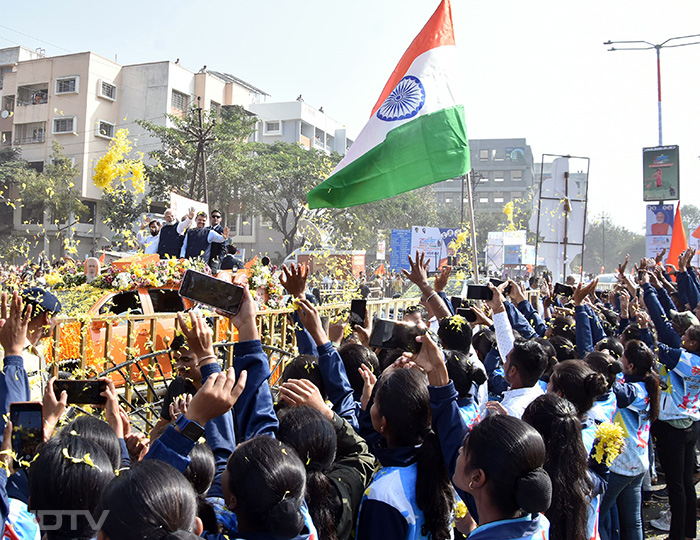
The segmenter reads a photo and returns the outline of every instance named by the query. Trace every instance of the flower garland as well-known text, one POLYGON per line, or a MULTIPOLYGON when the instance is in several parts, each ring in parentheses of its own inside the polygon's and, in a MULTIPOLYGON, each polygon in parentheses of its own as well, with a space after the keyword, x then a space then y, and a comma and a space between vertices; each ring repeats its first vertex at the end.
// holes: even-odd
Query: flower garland
POLYGON ((145 265, 134 264, 123 267, 111 265, 105 270, 99 278, 92 283, 95 287, 106 289, 114 289, 122 291, 136 288, 159 287, 180 282, 186 270, 191 269, 208 274, 212 274, 209 268, 201 259, 179 259, 169 258, 145 265))
POLYGON ((257 263, 248 270, 248 277, 249 287, 257 302, 259 309, 281 309, 284 307, 283 298, 283 290, 279 280, 276 268, 257 263))

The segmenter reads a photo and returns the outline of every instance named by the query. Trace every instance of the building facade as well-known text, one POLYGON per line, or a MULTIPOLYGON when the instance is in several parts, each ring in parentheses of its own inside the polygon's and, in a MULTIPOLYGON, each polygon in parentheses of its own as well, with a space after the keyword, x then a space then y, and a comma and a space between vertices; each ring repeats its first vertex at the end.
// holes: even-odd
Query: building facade
MULTIPOLYGON (((469 140, 474 192, 474 207, 476 212, 502 212, 504 205, 511 201, 522 200, 530 202, 533 198, 533 186, 535 182, 535 174, 532 150, 524 138, 510 138, 508 139, 479 139, 469 140)), ((434 185, 438 205, 454 205, 459 207, 462 193, 462 182, 458 179, 451 179, 434 185)))

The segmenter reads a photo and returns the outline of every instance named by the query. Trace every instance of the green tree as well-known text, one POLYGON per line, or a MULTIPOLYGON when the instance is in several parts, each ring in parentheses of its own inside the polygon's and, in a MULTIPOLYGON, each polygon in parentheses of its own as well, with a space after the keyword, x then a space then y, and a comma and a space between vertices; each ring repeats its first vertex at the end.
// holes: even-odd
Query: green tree
POLYGON ((310 189, 325 179, 341 158, 336 152, 330 155, 315 149, 306 149, 296 144, 277 142, 271 145, 260 143, 250 143, 251 153, 246 162, 239 187, 242 202, 242 211, 248 214, 257 215, 270 222, 272 229, 283 235, 283 244, 288 255, 297 247, 300 222, 305 219, 317 223, 328 223, 328 219, 343 212, 331 209, 309 210, 306 200, 306 195, 310 189))
MULTIPOLYGON (((61 256, 67 252, 72 253, 76 251, 72 241, 71 231, 79 220, 89 214, 89 209, 83 204, 75 187, 74 179, 80 174, 80 170, 71 163, 63 153, 63 148, 58 142, 54 141, 51 157, 43 172, 39 173, 29 167, 17 169, 15 179, 19 187, 20 201, 26 215, 43 215, 45 220, 56 226, 56 235, 61 241, 61 256)), ((44 228, 44 236, 49 235, 48 231, 44 228)))
MULTIPOLYGON (((203 125, 204 131, 210 129, 210 136, 213 140, 207 145, 206 154, 208 197, 211 208, 216 207, 229 212, 240 202, 241 180, 250 155, 250 150, 247 140, 254 131, 256 119, 239 106, 222 107, 219 117, 208 111, 202 111, 203 125)), ((156 165, 146 167, 149 178, 149 195, 154 201, 168 202, 172 190, 189 197, 196 155, 196 146, 193 142, 193 136, 189 129, 200 124, 196 107, 191 107, 184 118, 172 115, 166 115, 174 127, 168 127, 145 121, 137 122, 153 136, 161 141, 162 146, 148 154, 156 161, 156 165)), ((192 198, 204 201, 203 185, 200 166, 199 175, 192 198)))
POLYGON ((691 233, 700 226, 700 208, 692 204, 684 204, 681 208, 682 221, 687 239, 691 233))
POLYGON ((601 267, 605 267, 605 272, 614 272, 618 264, 624 261, 625 256, 629 253, 631 261, 638 261, 645 256, 646 247, 644 235, 629 230, 613 223, 609 214, 602 213, 589 223, 589 227, 585 237, 585 247, 583 257, 583 267, 585 272, 597 274, 601 271, 601 267))

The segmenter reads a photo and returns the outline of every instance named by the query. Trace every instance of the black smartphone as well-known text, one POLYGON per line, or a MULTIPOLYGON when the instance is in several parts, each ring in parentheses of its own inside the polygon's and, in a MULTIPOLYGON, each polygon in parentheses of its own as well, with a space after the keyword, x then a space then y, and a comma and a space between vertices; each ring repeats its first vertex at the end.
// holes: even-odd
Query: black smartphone
POLYGON ((360 326, 362 327, 365 325, 366 317, 366 300, 360 299, 354 299, 351 301, 350 316, 350 325, 352 329, 356 326, 360 326))
POLYGON ((571 286, 560 283, 556 283, 554 287, 553 291, 555 295, 562 295, 568 297, 573 296, 574 290, 571 286))
POLYGON ((95 379, 78 380, 70 379, 59 379, 54 382, 54 392, 57 398, 60 398, 61 392, 65 390, 67 394, 67 400, 69 404, 98 405, 104 405, 107 398, 101 395, 107 389, 107 382, 95 379))
POLYGON ((471 323, 476 321, 477 319, 476 313, 474 312, 472 308, 459 308, 457 311, 457 315, 464 317, 467 321, 471 323))
POLYGON ((491 300, 493 296, 492 290, 486 285, 467 285, 467 299, 484 300, 491 300))
POLYGON ((450 301, 454 311, 455 313, 461 307, 462 303, 462 298, 458 296, 451 296, 450 301))
POLYGON ((413 324, 384 319, 377 319, 374 323, 374 327, 370 337, 369 345, 372 347, 388 349, 399 349, 407 352, 418 353, 422 345, 414 339, 418 336, 426 334, 427 329, 413 324))
MULTIPOLYGON (((490 281, 495 287, 498 287, 504 283, 506 282, 495 278, 491 278, 490 281)), ((509 294, 511 290, 511 286, 509 284, 508 286, 504 288, 503 292, 506 294, 509 294)))
POLYGON ((244 289, 239 286, 193 270, 187 270, 182 278, 179 290, 180 296, 221 310, 229 314, 234 315, 238 312, 243 296, 244 289))
POLYGON ((10 404, 10 419, 12 423, 12 446, 15 453, 17 461, 32 461, 36 453, 37 448, 43 441, 43 412, 42 403, 38 402, 15 402, 10 404))

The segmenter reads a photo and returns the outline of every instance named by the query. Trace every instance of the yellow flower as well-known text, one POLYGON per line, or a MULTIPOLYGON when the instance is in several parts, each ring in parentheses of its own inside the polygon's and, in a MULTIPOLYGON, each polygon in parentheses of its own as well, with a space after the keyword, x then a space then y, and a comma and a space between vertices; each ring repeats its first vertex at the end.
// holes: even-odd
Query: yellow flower
POLYGON ((456 519, 460 519, 465 517, 467 515, 468 511, 468 510, 465 504, 462 500, 458 500, 455 505, 454 511, 455 517, 456 519))
POLYGON ((622 427, 616 424, 605 422, 598 425, 595 434, 596 442, 594 446, 594 452, 593 457, 598 463, 602 463, 603 458, 605 458, 607 466, 610 466, 615 458, 619 455, 624 445, 624 439, 622 427))

